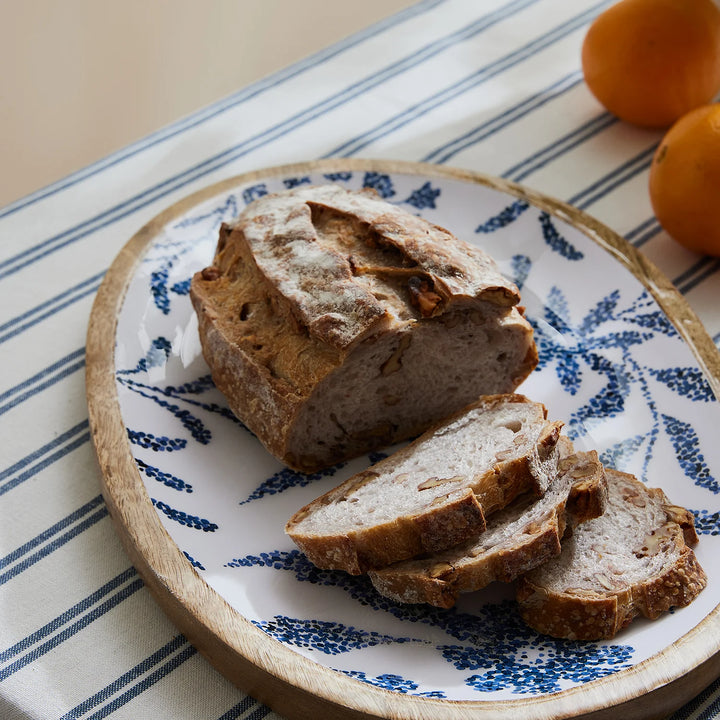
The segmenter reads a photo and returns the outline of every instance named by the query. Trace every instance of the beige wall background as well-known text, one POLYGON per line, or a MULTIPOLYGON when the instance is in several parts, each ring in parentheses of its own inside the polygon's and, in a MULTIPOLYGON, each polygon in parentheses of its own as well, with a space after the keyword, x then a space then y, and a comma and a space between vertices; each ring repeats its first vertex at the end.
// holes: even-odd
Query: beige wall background
POLYGON ((0 0, 0 207, 62 177, 179 118, 413 4, 412 0, 167 0, 0 0))

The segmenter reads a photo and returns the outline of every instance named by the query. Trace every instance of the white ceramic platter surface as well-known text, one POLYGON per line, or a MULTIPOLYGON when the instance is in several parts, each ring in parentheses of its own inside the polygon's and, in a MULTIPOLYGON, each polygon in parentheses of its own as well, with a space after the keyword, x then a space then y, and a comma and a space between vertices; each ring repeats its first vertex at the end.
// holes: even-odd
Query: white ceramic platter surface
POLYGON ((357 680, 399 693, 465 701, 504 700, 553 693, 616 674, 655 655, 693 629, 718 605, 720 560, 720 444, 716 440, 720 408, 693 352, 642 282, 580 226, 496 184, 409 170, 372 171, 336 163, 337 169, 290 175, 274 171, 221 191, 173 216, 149 244, 130 282, 118 320, 115 353, 116 382, 122 418, 140 475, 162 524, 199 576, 242 616, 297 653, 357 680), (546 404, 551 419, 561 419, 578 449, 597 449, 604 463, 635 475, 694 512, 700 541, 696 554, 711 580, 692 606, 668 614, 653 623, 639 619, 610 642, 579 643, 550 639, 525 628, 515 609, 512 586, 499 585, 463 597, 452 611, 394 604, 377 595, 366 578, 314 569, 283 532, 284 524, 295 510, 377 459, 375 454, 309 477, 282 467, 230 413, 221 394, 215 389, 202 356, 188 290, 191 274, 211 263, 220 223, 231 221, 251 199, 300 184, 331 182, 350 188, 374 187, 385 199, 445 227, 459 237, 486 249, 520 288, 539 349, 540 364, 519 391, 546 404))

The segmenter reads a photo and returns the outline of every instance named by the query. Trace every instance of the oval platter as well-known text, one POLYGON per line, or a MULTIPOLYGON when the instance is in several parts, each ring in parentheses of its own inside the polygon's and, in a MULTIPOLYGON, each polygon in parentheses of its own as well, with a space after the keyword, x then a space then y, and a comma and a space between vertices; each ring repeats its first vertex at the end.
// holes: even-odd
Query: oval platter
POLYGON ((458 720, 466 718, 520 719, 665 717, 720 675, 720 585, 720 444, 713 438, 720 423, 720 355, 686 302, 661 273, 613 231, 569 205, 497 178, 430 165, 377 160, 335 159, 271 168, 223 181, 171 206, 141 229, 116 257, 98 293, 88 326, 86 379, 90 422, 107 505, 127 552, 159 605, 202 654, 233 683, 291 720, 311 717, 458 720), (211 262, 220 223, 229 222, 254 198, 300 184, 331 182, 350 188, 372 187, 385 198, 486 249, 520 289, 539 349, 541 363, 519 390, 547 407, 580 449, 597 449, 604 463, 635 475, 693 511, 700 539, 696 552, 710 580, 693 604, 652 622, 639 618, 610 642, 576 643, 543 637, 523 626, 515 609, 511 585, 499 585, 464 596, 453 610, 397 605, 377 596, 365 579, 313 569, 283 533, 285 522, 298 508, 377 459, 377 453, 310 476, 283 468, 232 415, 212 383, 201 352, 188 292, 190 276, 211 262))

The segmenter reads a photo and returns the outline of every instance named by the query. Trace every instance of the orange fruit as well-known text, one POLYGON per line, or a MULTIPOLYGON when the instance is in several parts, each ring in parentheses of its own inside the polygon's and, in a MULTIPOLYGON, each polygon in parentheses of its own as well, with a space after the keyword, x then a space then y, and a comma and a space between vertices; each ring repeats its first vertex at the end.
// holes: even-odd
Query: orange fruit
POLYGON ((588 29, 582 48, 582 67, 587 86, 604 107, 622 120, 645 127, 666 128, 688 111, 711 101, 720 88, 720 10, 712 0, 622 0, 599 15, 588 29))
POLYGON ((720 104, 716 103, 697 108, 685 115, 670 128, 655 152, 651 166, 649 178, 649 193, 653 209, 658 220, 671 237, 687 248, 696 252, 720 256, 720 104))

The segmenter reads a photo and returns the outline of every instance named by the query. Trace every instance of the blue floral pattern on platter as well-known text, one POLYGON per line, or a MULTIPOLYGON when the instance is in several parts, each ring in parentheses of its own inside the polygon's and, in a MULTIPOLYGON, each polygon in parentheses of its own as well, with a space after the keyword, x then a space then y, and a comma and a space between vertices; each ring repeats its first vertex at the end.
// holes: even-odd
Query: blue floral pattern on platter
POLYGON ((371 188, 388 201, 420 215, 487 249, 519 287, 538 345, 541 363, 520 390, 547 405, 551 417, 563 420, 577 447, 597 449, 604 463, 634 474, 694 511, 701 540, 697 555, 711 577, 717 568, 720 537, 719 446, 713 439, 720 408, 690 349, 644 285, 579 229, 526 201, 481 184, 438 177, 341 169, 332 173, 265 177, 206 200, 170 222, 148 249, 127 293, 117 331, 116 378, 122 414, 141 477, 161 522, 195 570, 244 617, 299 653, 359 681, 399 693, 456 700, 499 700, 557 692, 608 676, 643 661, 693 628, 719 602, 712 583, 689 608, 662 617, 662 632, 640 619, 610 643, 572 643, 541 636, 524 626, 514 609, 511 587, 499 585, 462 597, 453 610, 397 605, 377 595, 366 579, 316 569, 283 534, 284 523, 298 507, 385 455, 379 452, 311 475, 294 472, 272 458, 227 407, 202 358, 188 291, 191 275, 211 261, 220 224, 231 220, 250 202, 269 193, 304 184, 334 182, 354 189, 371 188))

